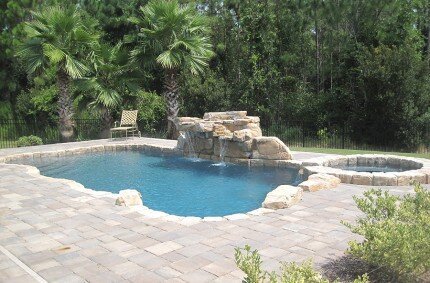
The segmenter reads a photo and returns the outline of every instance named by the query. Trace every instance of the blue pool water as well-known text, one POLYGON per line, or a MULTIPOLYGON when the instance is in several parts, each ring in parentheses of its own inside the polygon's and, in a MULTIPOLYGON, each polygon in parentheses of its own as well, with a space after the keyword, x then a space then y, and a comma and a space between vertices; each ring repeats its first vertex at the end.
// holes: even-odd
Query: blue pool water
POLYGON ((170 157, 152 156, 136 151, 113 152, 53 158, 36 159, 29 164, 37 167, 43 175, 53 177, 75 180, 88 188, 116 193, 123 189, 135 189, 141 192, 144 205, 152 209, 180 216, 223 216, 236 213, 247 212, 260 207, 267 193, 280 184, 291 184, 297 181, 297 170, 259 168, 227 164, 227 166, 220 166, 210 161, 196 161, 181 157, 170 157))

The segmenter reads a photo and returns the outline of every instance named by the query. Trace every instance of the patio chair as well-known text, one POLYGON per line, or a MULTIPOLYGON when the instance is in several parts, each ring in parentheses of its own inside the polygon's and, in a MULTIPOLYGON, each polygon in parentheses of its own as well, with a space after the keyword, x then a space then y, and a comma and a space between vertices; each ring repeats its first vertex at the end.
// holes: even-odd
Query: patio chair
POLYGON ((119 126, 118 125, 118 121, 115 121, 114 126, 115 127, 110 129, 111 136, 111 140, 113 137, 113 133, 116 132, 125 132, 125 135, 127 139, 130 132, 133 136, 137 133, 138 136, 141 137, 141 133, 138 128, 137 123, 137 116, 138 110, 134 110, 128 111, 129 110, 124 110, 122 111, 121 120, 119 126))

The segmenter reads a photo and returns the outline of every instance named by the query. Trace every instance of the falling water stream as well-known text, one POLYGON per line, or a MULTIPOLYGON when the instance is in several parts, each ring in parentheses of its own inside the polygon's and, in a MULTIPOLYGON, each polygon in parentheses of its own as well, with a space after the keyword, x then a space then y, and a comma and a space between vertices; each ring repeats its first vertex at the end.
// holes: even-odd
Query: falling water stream
POLYGON ((188 131, 186 131, 185 134, 185 142, 188 146, 188 153, 190 158, 197 160, 197 154, 196 154, 194 145, 192 136, 190 132, 188 131))
POLYGON ((218 163, 212 164, 215 166, 226 166, 225 160, 225 156, 227 152, 228 147, 228 143, 227 139, 223 138, 224 137, 219 137, 219 143, 220 151, 219 155, 220 159, 220 162, 218 163))

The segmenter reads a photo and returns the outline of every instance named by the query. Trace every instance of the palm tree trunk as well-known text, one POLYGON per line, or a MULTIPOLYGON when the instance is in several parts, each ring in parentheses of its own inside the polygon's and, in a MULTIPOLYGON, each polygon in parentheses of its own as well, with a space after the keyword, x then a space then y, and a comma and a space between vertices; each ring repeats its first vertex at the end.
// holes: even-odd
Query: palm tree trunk
POLYGON ((109 109, 105 107, 103 107, 101 111, 102 125, 102 129, 100 137, 102 138, 106 138, 110 137, 110 129, 112 125, 113 120, 112 115, 109 109))
POLYGON ((166 69, 165 73, 164 84, 164 96, 166 100, 167 106, 167 139, 177 139, 178 135, 174 121, 178 114, 179 110, 179 103, 178 99, 179 93, 178 78, 178 74, 177 70, 173 69, 166 69))
POLYGON ((59 68, 57 72, 57 82, 59 90, 58 108, 59 122, 59 127, 61 135, 61 141, 68 142, 72 140, 74 133, 74 124, 73 117, 74 113, 72 100, 69 91, 70 78, 62 68, 59 68))

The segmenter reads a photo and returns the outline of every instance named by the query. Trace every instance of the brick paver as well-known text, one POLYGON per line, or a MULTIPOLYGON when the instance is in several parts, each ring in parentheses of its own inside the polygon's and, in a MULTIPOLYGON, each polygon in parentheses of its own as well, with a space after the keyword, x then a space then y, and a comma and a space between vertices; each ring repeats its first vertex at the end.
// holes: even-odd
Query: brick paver
MULTIPOLYGON (((351 197, 362 193, 367 187, 341 184, 337 189, 304 194, 303 200, 297 206, 261 215, 252 215, 246 218, 232 217, 228 220, 206 222, 186 221, 180 223, 169 221, 164 218, 145 216, 128 208, 115 206, 112 197, 97 197, 70 188, 67 182, 59 179, 37 178, 28 174, 20 165, 0 164, 0 245, 48 282, 117 282, 122 281, 141 282, 239 282, 244 274, 236 268, 234 261, 234 248, 248 244, 259 249, 266 268, 275 270, 279 265, 279 261, 300 261, 312 257, 320 265, 342 255, 348 241, 357 237, 341 224, 339 220, 353 221, 359 213, 351 197)), ((0 252, 0 281, 33 282, 34 278, 0 252)), ((97 141, 16 149, 0 150, 0 156, 31 151, 54 150, 67 147, 110 143, 105 140, 97 141)), ((161 143, 165 146, 174 146, 174 141, 142 139, 138 142, 156 144, 161 143)), ((411 191, 411 187, 389 187, 398 194, 411 191)), ((314 157, 311 153, 295 153, 296 158, 314 157)))

